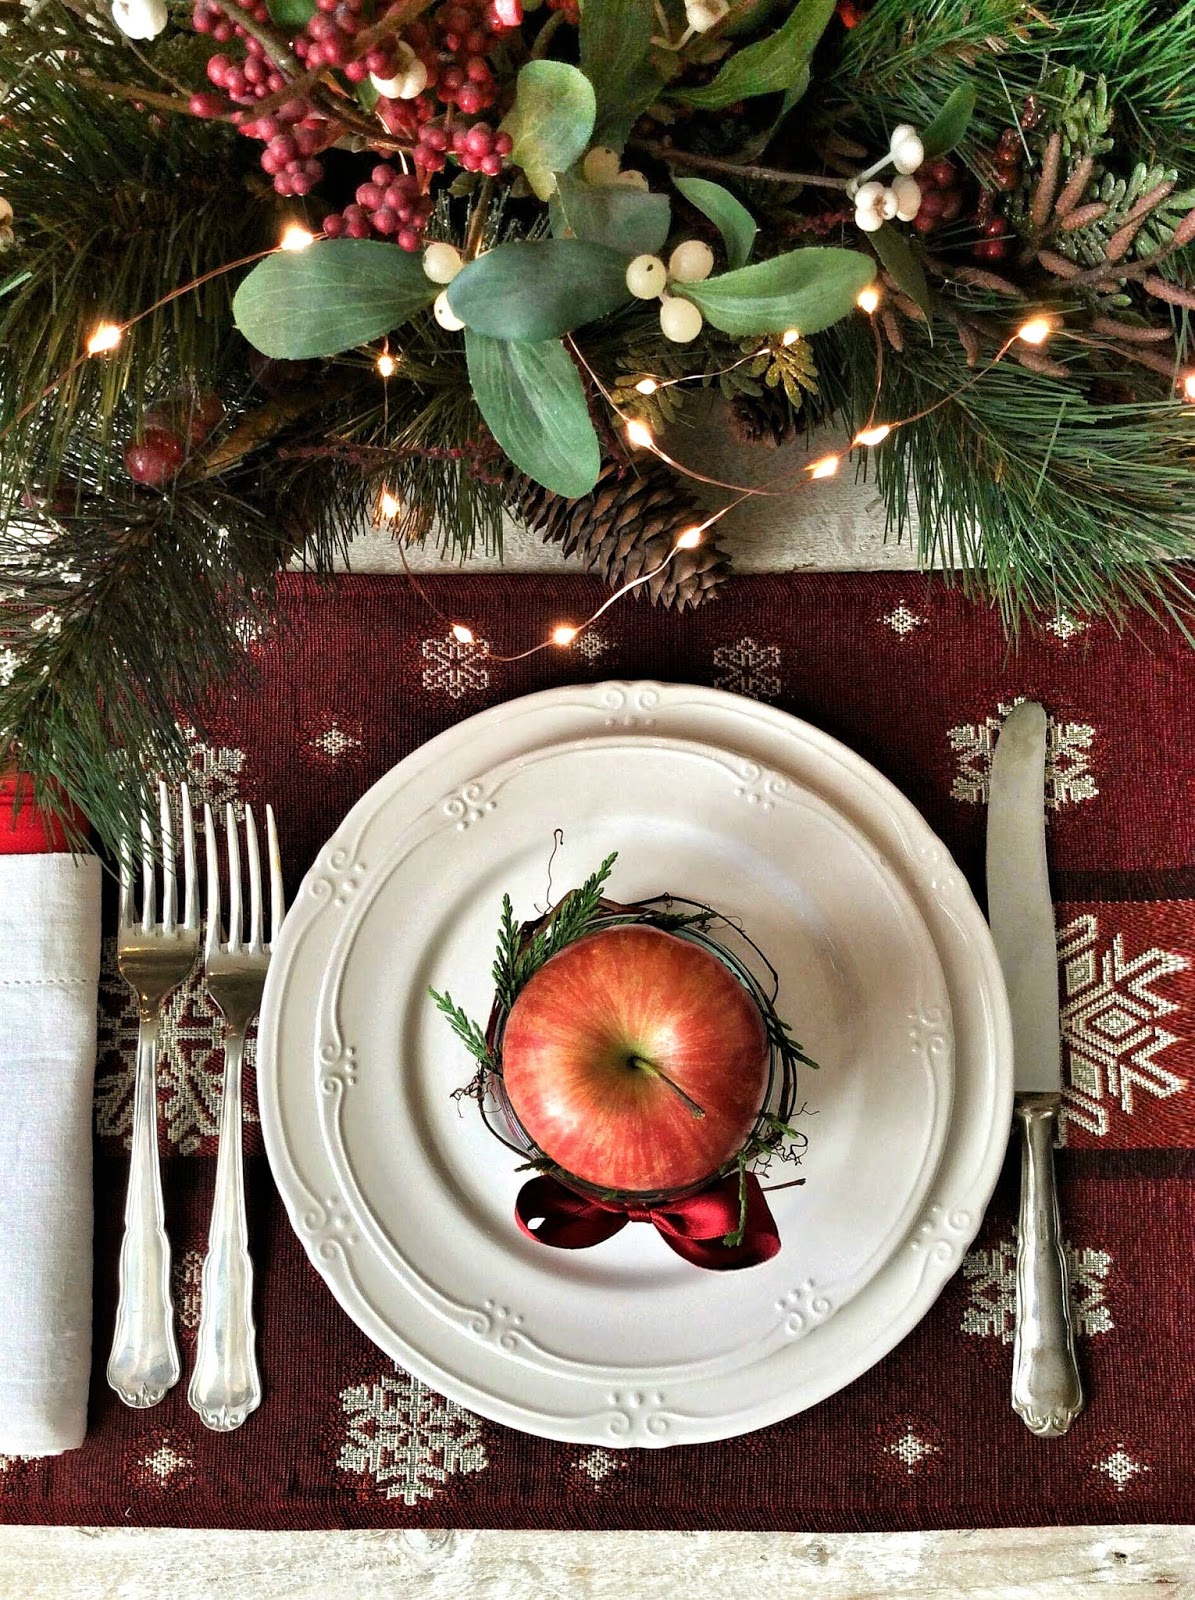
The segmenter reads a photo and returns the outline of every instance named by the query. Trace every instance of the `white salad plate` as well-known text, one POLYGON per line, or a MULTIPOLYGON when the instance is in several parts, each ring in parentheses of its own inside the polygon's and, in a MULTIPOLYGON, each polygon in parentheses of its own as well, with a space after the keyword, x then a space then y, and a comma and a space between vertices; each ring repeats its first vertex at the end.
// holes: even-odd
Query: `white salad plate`
POLYGON ((261 1016, 257 1077, 267 1149, 292 1221, 312 1260, 350 1316, 404 1368, 476 1412, 538 1435, 601 1445, 691 1443, 735 1435, 783 1418, 835 1392, 886 1353, 928 1309, 976 1231, 1000 1165, 1012 1102, 1007 1004, 987 929, 957 869, 914 809, 873 769, 822 733, 766 707, 696 687, 638 684, 559 689, 487 711, 425 745, 383 778, 352 810, 310 870, 276 947, 261 1016), (685 1264, 643 1223, 588 1251, 555 1251, 519 1234, 511 1212, 523 1174, 468 1099, 453 1099, 472 1066, 426 994, 441 987, 484 1022, 499 903, 508 890, 520 915, 533 917, 553 893, 578 883, 610 849, 619 851, 609 893, 622 901, 670 891, 706 902, 738 920, 780 972, 779 1010, 821 1069, 800 1074, 800 1163, 774 1162, 762 1182, 806 1181, 770 1194, 783 1248, 771 1262, 742 1272, 712 1273, 685 1264))

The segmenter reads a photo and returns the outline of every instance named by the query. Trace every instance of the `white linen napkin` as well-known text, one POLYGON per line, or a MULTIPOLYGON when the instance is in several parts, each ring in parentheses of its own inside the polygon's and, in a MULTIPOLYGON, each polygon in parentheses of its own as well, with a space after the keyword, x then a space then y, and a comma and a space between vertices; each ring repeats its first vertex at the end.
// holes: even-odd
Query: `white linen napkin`
POLYGON ((96 858, 47 853, 0 856, 0 1454, 51 1455, 80 1446, 85 1434, 91 1351, 93 1210, 91 1125, 100 947, 101 869, 96 858))

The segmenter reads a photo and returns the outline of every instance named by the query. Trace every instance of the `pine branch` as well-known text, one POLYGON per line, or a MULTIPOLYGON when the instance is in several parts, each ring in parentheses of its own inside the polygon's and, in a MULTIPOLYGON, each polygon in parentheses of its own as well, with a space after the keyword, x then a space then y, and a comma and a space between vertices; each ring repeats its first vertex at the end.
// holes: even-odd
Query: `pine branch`
POLYGON ((452 999, 448 992, 440 993, 430 988, 429 993, 437 1008, 447 1019, 452 1030, 482 1070, 488 1072, 497 1071, 496 1065, 485 1038, 485 1033, 452 999))

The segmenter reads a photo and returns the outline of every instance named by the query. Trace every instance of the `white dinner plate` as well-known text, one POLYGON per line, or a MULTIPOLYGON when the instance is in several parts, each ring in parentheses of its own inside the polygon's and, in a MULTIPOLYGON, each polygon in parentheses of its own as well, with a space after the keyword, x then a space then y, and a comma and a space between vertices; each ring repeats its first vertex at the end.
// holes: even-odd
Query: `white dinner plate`
POLYGON ((263 1003, 258 1072, 266 1145, 292 1220, 312 1259, 350 1315, 389 1354, 428 1383, 493 1419, 546 1436, 608 1445, 694 1442, 733 1435, 784 1417, 832 1393, 885 1353, 930 1305, 978 1226, 1007 1136, 1012 1084, 1006 1006, 986 927, 953 864, 913 809, 866 764, 808 726, 725 694, 679 686, 604 686, 556 691, 494 709, 438 738, 394 769, 359 802, 317 859, 284 926, 263 1003), (611 893, 629 898, 673 888, 737 914, 782 972, 780 1009, 824 1068, 803 1075, 806 1186, 773 1196, 784 1249, 772 1263, 740 1273, 712 1274, 683 1264, 642 1224, 587 1252, 554 1252, 517 1234, 510 1213, 520 1179, 471 1106, 449 1099, 468 1066, 423 995, 431 982, 484 1016, 497 903, 508 888, 522 911, 543 902, 555 827, 566 835, 551 868, 556 885, 571 885, 611 847, 621 851, 611 893))

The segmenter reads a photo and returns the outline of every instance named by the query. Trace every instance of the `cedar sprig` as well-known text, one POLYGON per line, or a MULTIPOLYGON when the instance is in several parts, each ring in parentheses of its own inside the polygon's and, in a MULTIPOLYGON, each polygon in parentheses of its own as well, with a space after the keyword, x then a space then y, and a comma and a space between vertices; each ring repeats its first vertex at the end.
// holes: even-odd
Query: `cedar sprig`
POLYGON ((429 992, 438 1009, 447 1019, 453 1031, 483 1071, 494 1072, 498 1069, 486 1039, 484 1030, 457 1005, 447 991, 440 993, 431 988, 429 992))

